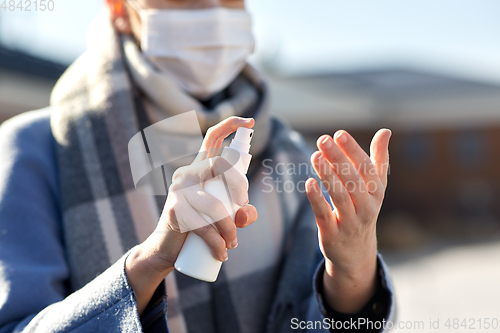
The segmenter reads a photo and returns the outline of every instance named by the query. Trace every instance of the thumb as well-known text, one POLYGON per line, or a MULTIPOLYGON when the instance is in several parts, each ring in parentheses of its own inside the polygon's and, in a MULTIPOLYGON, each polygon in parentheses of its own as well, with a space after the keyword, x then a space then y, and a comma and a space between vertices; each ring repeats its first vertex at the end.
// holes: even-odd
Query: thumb
POLYGON ((389 153, 388 149, 390 137, 391 137, 392 133, 389 129, 380 129, 374 136, 371 143, 370 150, 370 156, 371 160, 377 171, 378 175, 382 182, 385 188, 387 184, 387 179, 389 164, 389 153))

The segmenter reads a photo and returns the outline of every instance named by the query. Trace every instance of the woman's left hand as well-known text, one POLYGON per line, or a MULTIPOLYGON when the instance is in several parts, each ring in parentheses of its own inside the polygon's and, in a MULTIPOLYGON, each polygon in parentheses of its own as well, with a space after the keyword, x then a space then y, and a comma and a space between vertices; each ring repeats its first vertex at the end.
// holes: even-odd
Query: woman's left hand
POLYGON ((317 142, 318 150, 310 158, 318 175, 329 194, 335 209, 333 211, 323 195, 315 179, 309 178, 306 184, 306 191, 318 224, 320 246, 326 262, 323 282, 325 295, 330 306, 337 311, 345 313, 355 313, 362 309, 376 291, 377 281, 376 277, 377 255, 376 223, 386 189, 389 160, 388 147, 391 131, 386 129, 381 129, 375 135, 371 144, 371 159, 346 131, 337 131, 333 138, 327 135, 321 136, 317 142))

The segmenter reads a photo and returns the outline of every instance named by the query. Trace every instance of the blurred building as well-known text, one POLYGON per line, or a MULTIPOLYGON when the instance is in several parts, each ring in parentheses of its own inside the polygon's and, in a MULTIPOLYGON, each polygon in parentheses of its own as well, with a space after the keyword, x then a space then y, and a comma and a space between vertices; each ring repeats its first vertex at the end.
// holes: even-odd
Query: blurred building
MULTIPOLYGON (((289 122, 293 127, 303 133, 312 146, 321 134, 332 134, 338 129, 346 129, 358 140, 364 149, 368 151, 371 138, 380 127, 392 129, 390 182, 380 219, 381 243, 385 239, 397 246, 418 243, 428 238, 428 231, 435 235, 480 236, 498 232, 500 215, 500 86, 465 80, 412 70, 398 69, 379 70, 290 77, 270 75, 270 83, 273 113, 289 122), (384 238, 385 231, 391 232, 384 238)), ((66 66, 0 47, 0 122, 21 112, 48 106, 50 93, 59 76, 64 72, 66 66)))
POLYGON ((285 119, 296 129, 304 133, 313 146, 317 137, 326 133, 331 135, 338 129, 346 129, 356 138, 367 152, 373 134, 381 127, 390 128, 393 132, 390 148, 391 158, 389 185, 379 224, 384 232, 384 223, 392 233, 386 237, 393 245, 419 243, 431 234, 464 237, 482 236, 493 233, 498 233, 500 217, 500 86, 471 81, 411 70, 399 69, 388 69, 337 74, 295 77, 273 77, 271 84, 274 112, 285 119))
POLYGON ((65 66, 29 55, 18 51, 8 49, 0 45, 0 123, 17 114, 26 111, 41 108, 49 105, 50 93, 59 76, 65 71, 65 66))

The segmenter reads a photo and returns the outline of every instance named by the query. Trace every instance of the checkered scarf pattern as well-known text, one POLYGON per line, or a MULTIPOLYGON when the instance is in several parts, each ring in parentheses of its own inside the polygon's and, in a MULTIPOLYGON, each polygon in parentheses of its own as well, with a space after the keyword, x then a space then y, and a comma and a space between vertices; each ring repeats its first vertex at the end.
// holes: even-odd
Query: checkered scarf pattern
MULTIPOLYGON (((51 126, 56 143, 62 200, 63 237, 70 271, 72 292, 79 289, 105 270, 131 248, 146 239, 156 226, 165 198, 151 195, 145 189, 136 189, 133 182, 128 157, 128 142, 140 129, 133 99, 133 86, 127 71, 118 36, 114 33, 109 33, 99 47, 90 49, 71 66, 56 85, 51 100, 51 126)), ((249 172, 250 183, 249 200, 259 211, 259 219, 251 226, 238 231, 239 247, 229 252, 229 261, 223 264, 218 280, 214 283, 207 283, 173 272, 167 278, 167 319, 170 332, 215 333, 285 332, 290 330, 291 317, 304 318, 308 300, 312 292, 312 276, 318 261, 317 231, 313 214, 304 192, 304 182, 310 175, 309 149, 300 136, 279 121, 269 119, 271 129, 270 140, 261 153, 254 157, 249 172), (304 166, 292 174, 283 171, 286 165, 304 166)), ((265 86, 256 87, 266 96, 265 86)), ((258 117, 260 105, 256 109, 253 116, 258 117)))

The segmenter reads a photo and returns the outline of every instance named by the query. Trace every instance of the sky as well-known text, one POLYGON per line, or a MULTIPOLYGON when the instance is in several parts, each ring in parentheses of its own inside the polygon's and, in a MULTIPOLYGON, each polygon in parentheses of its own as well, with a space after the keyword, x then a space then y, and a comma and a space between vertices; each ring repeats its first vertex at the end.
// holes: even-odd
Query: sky
MULTIPOLYGON (((301 0, 247 0, 247 7, 253 17, 257 46, 252 61, 269 63, 285 74, 291 74, 332 71, 345 71, 386 67, 409 67, 446 74, 500 83, 500 0, 301 0)), ((10 47, 17 48, 57 61, 69 63, 85 50, 85 39, 87 27, 103 5, 104 0, 67 1, 55 0, 53 12, 12 12, 0 10, 0 41, 10 47)))

